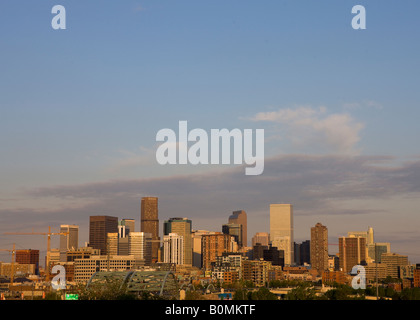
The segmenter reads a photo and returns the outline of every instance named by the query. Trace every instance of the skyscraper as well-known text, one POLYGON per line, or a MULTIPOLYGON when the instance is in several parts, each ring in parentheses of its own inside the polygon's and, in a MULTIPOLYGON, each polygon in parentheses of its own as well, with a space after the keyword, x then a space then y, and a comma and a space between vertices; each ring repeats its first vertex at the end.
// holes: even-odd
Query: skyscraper
POLYGON ((381 257, 383 253, 390 253, 391 251, 390 247, 390 243, 372 243, 374 244, 369 244, 367 247, 367 255, 369 260, 381 263, 381 257))
POLYGON ((100 255, 107 255, 107 233, 118 233, 118 218, 110 216, 90 216, 89 235, 89 246, 95 249, 100 249, 100 255))
POLYGON ((108 233, 107 236, 107 254, 111 256, 118 255, 119 241, 118 233, 108 233))
POLYGON ((315 226, 311 228, 310 255, 311 265, 313 269, 317 270, 320 275, 322 272, 328 270, 328 228, 320 223, 317 223, 315 226))
POLYGON ((61 225, 60 228, 60 232, 62 233, 66 232, 69 234, 65 235, 60 235, 60 261, 65 262, 67 261, 66 253, 70 250, 77 250, 78 248, 78 242, 79 226, 75 225, 61 225))
POLYGON ((184 237, 176 233, 169 233, 168 235, 164 235, 164 263, 172 263, 178 265, 184 265, 184 237))
POLYGON ((366 238, 360 237, 350 236, 352 237, 339 237, 339 265, 341 270, 346 273, 350 273, 353 267, 357 265, 364 264, 366 261, 366 238))
POLYGON ((241 238, 240 242, 238 242, 239 247, 247 247, 248 244, 247 239, 247 215, 245 211, 243 210, 236 210, 238 211, 233 211, 232 215, 229 216, 228 223, 231 224, 235 224, 240 225, 242 226, 241 235, 240 239, 241 238))
POLYGON ((202 268, 202 236, 206 234, 213 234, 216 232, 204 230, 195 230, 193 231, 192 232, 192 241, 193 261, 193 266, 200 268, 202 268))
POLYGON ((265 232, 257 232, 252 239, 252 245, 253 247, 256 246, 257 243, 259 243, 264 246, 268 246, 269 244, 270 239, 269 238, 269 234, 265 232))
POLYGON ((39 272, 39 250, 29 249, 27 250, 16 250, 15 262, 21 264, 34 264, 35 266, 35 272, 38 276, 39 272))
POLYGON ((242 226, 241 224, 227 223, 229 224, 224 224, 222 227, 222 231, 225 235, 226 234, 233 236, 239 247, 240 247, 244 246, 241 244, 243 243, 242 238, 243 233, 242 232, 242 226))
POLYGON ((348 232, 348 237, 354 236, 357 237, 362 237, 366 239, 366 245, 369 245, 374 243, 374 231, 372 227, 368 227, 368 230, 366 231, 352 231, 348 232))
POLYGON ((123 219, 120 221, 120 225, 125 226, 129 231, 130 232, 135 232, 135 219, 123 219))
POLYGON ((206 234, 202 235, 202 265, 204 269, 209 270, 211 267, 211 263, 216 261, 217 257, 222 255, 225 252, 233 252, 233 247, 234 239, 230 236, 225 234, 219 233, 212 234, 206 234))
POLYGON ((150 233, 138 232, 130 232, 128 236, 128 254, 133 256, 137 262, 142 261, 142 263, 146 265, 150 265, 152 261, 151 257, 152 245, 150 241, 152 238, 150 233))
POLYGON ((270 241, 272 245, 280 250, 284 251, 284 260, 285 265, 289 265, 293 264, 294 260, 294 252, 293 219, 293 208, 291 204, 270 204, 270 241))
POLYGON ((125 238, 130 232, 135 232, 135 220, 133 219, 123 219, 118 222, 118 229, 119 237, 121 238, 125 238))
POLYGON ((152 240, 152 251, 151 255, 152 259, 152 262, 158 262, 158 257, 160 244, 158 241, 160 240, 159 235, 159 230, 158 207, 158 197, 143 197, 141 200, 141 232, 150 233, 152 240))
POLYGON ((306 240, 301 243, 296 243, 295 241, 294 247, 295 263, 302 266, 306 263, 309 264, 311 263, 310 256, 310 240, 306 240))
POLYGON ((183 244, 184 248, 183 253, 183 264, 188 265, 193 265, 192 252, 192 234, 191 236, 192 228, 192 221, 186 218, 172 218, 164 222, 164 235, 169 235, 170 233, 174 233, 179 235, 183 237, 183 244))

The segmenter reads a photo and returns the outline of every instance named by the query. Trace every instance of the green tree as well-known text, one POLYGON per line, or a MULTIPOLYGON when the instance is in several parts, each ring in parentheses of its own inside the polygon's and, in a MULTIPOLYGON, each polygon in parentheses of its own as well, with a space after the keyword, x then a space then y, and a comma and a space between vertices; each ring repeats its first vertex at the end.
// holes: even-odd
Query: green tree
POLYGON ((188 290, 187 292, 186 290, 185 300, 204 300, 204 298, 202 294, 200 292, 196 291, 192 291, 188 290))
POLYGON ((260 287, 258 290, 251 293, 251 299, 249 300, 278 300, 277 296, 271 292, 270 291, 270 290, 264 287, 260 287))
POLYGON ((286 296, 285 299, 288 300, 315 300, 316 298, 315 289, 313 288, 306 288, 303 286, 298 286, 290 291, 286 296))
POLYGON ((395 297, 401 300, 420 300, 420 288, 406 288, 400 293, 399 297, 395 297))
POLYGON ((132 300, 137 299, 136 295, 132 293, 126 292, 126 287, 121 285, 121 281, 114 279, 107 279, 103 282, 95 283, 91 284, 88 288, 85 286, 81 286, 75 289, 75 293, 79 294, 79 299, 82 300, 132 300))
POLYGON ((245 289, 239 289, 235 291, 233 296, 233 300, 248 300, 248 291, 245 289))

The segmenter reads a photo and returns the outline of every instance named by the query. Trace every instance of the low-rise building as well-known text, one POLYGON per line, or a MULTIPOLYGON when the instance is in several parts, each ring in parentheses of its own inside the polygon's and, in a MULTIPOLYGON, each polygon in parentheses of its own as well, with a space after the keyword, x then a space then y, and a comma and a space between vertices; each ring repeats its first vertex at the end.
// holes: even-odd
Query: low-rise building
POLYGON ((74 262, 74 281, 78 283, 86 283, 92 276, 95 272, 102 271, 124 271, 134 269, 141 266, 141 261, 137 261, 133 255, 129 256, 108 256, 92 256, 87 259, 76 259, 74 262))

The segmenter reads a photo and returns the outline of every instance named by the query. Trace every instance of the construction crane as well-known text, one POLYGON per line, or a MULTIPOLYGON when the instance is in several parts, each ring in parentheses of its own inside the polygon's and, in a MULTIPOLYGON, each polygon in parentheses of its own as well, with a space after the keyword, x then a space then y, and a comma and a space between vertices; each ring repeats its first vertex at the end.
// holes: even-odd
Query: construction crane
POLYGON ((47 248, 46 267, 46 282, 50 281, 49 258, 50 248, 51 236, 54 235, 67 235, 70 233, 68 232, 59 232, 55 233, 51 232, 51 228, 49 225, 49 231, 47 232, 31 232, 27 233, 19 232, 15 232, 3 233, 6 235, 47 235, 47 248))
POLYGON ((0 251, 9 251, 7 252, 12 253, 11 268, 10 284, 12 287, 13 283, 14 277, 14 272, 15 254, 15 244, 13 244, 13 248, 12 250, 8 249, 0 249, 0 251))

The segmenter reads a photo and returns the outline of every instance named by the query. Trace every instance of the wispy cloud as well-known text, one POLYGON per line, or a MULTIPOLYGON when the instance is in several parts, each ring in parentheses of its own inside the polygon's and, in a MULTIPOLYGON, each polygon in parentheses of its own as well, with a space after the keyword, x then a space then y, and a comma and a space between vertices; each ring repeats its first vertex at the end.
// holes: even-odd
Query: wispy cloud
POLYGON ((383 105, 380 103, 376 101, 370 100, 363 100, 365 101, 357 102, 352 102, 344 103, 343 106, 344 109, 351 110, 367 108, 370 108, 379 110, 383 109, 383 105))
POLYGON ((309 106, 302 106, 295 108, 289 108, 268 112, 260 112, 251 117, 251 121, 262 122, 269 122, 281 124, 288 138, 294 145, 306 148, 309 146, 320 149, 324 149, 328 152, 355 155, 361 153, 357 146, 360 139, 360 133, 364 126, 364 124, 356 120, 349 113, 328 113, 327 108, 323 106, 316 108, 309 106))

